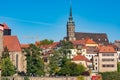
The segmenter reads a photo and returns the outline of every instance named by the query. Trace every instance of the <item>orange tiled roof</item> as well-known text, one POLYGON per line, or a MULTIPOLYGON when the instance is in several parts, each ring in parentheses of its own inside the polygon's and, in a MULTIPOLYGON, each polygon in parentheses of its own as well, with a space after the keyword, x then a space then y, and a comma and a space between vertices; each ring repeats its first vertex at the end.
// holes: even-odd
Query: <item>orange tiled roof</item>
POLYGON ((99 53, 116 53, 115 49, 111 46, 103 46, 99 47, 99 53))
POLYGON ((42 43, 40 41, 36 41, 35 44, 36 45, 38 46, 42 43))
POLYGON ((28 48, 29 46, 29 44, 20 44, 21 48, 23 49, 24 48, 28 48))
POLYGON ((19 41, 17 37, 18 36, 3 36, 3 46, 8 48, 8 50, 12 52, 12 51, 16 51, 17 52, 22 51, 20 45, 19 41))
POLYGON ((79 55, 76 56, 71 60, 76 61, 83 61, 90 62, 90 60, 89 60, 84 56, 79 54, 79 55))
POLYGON ((54 42, 54 43, 46 45, 42 45, 39 47, 45 49, 49 48, 53 49, 54 48, 60 43, 58 42, 54 42))
POLYGON ((88 38, 93 39, 93 41, 94 41, 99 44, 101 44, 102 43, 107 45, 109 42, 108 38, 106 33, 89 33, 79 32, 75 32, 75 36, 76 40, 80 40, 88 38), (99 39, 100 39, 100 40, 99 41, 99 39))
POLYGON ((98 44, 96 42, 91 39, 87 38, 89 39, 86 39, 86 44, 98 44))

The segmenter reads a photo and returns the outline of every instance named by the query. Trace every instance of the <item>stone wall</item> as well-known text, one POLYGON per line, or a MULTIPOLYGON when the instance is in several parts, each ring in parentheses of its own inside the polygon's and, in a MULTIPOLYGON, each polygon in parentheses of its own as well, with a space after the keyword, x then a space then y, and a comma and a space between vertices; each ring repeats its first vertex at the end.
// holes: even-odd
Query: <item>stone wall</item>
MULTIPOLYGON (((29 80, 77 80, 77 77, 29 77, 29 80)), ((7 78, 9 79, 7 80, 24 80, 24 77, 20 77, 18 76, 16 77, 2 77, 2 80, 6 79, 7 78)))
MULTIPOLYGON (((78 80, 77 77, 29 77, 29 80, 78 80)), ((9 78, 7 80, 24 80, 24 77, 16 76, 15 77, 2 77, 2 79, 0 80, 6 80, 6 78, 9 78)), ((90 76, 84 76, 84 80, 91 80, 90 76)))

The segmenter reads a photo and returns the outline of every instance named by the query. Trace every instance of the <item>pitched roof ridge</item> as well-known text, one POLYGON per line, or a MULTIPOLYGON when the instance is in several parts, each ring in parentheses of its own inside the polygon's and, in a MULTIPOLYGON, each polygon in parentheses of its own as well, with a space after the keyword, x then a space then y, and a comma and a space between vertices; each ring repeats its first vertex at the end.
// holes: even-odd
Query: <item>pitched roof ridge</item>
POLYGON ((4 30, 5 29, 9 29, 8 25, 5 23, 3 23, 4 30))
POLYGON ((3 36, 4 40, 3 38, 3 42, 4 46, 7 46, 10 51, 22 51, 21 48, 21 46, 19 40, 17 36, 3 36))
POLYGON ((89 38, 88 38, 85 40, 86 44, 98 44, 96 42, 89 38))
POLYGON ((73 57, 72 61, 73 59, 73 61, 76 60, 74 61, 78 60, 82 60, 88 62, 90 61, 83 55, 79 54, 77 56, 73 57))
POLYGON ((99 47, 99 52, 102 52, 100 53, 105 52, 111 53, 110 52, 112 53, 113 51, 115 53, 116 52, 113 46, 111 45, 106 45, 108 46, 103 46, 99 47))
POLYGON ((81 33, 92 34, 105 34, 107 33, 102 33, 90 32, 74 32, 77 33, 81 33))

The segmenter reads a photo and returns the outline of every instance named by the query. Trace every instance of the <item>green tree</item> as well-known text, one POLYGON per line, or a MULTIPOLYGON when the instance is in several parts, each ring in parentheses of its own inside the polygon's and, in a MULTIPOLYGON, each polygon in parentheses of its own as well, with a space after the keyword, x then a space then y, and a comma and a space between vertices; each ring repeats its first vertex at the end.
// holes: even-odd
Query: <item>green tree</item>
POLYGON ((73 49, 73 45, 72 42, 68 41, 61 41, 60 44, 61 48, 66 49, 73 49))
POLYGON ((52 55, 53 54, 51 57, 50 55, 49 62, 50 75, 57 75, 58 71, 59 73, 60 68, 64 66, 67 61, 69 61, 71 60, 67 58, 68 53, 70 53, 70 50, 68 50, 73 48, 73 47, 72 43, 67 41, 61 41, 60 44, 60 48, 57 50, 53 51, 52 55))
POLYGON ((120 72, 120 62, 118 62, 117 67, 117 71, 120 72))
POLYGON ((60 63, 61 57, 61 53, 60 55, 59 51, 54 51, 52 56, 49 57, 49 68, 50 70, 49 71, 50 75, 55 75, 59 70, 60 63))
POLYGON ((48 45, 53 43, 55 41, 46 39, 41 41, 40 40, 40 45, 48 45))
POLYGON ((60 43, 60 47, 59 51, 63 56, 68 58, 69 56, 70 58, 71 53, 72 52, 69 50, 74 48, 72 43, 69 41, 61 41, 60 43))
POLYGON ((13 76, 11 75, 15 74, 16 70, 15 72, 15 67, 10 59, 9 54, 9 52, 6 46, 4 49, 4 52, 2 53, 1 64, 0 64, 2 71, 2 76, 13 76))
POLYGON ((45 74, 44 71, 44 62, 41 57, 42 53, 41 55, 41 49, 37 46, 33 44, 30 44, 29 48, 24 49, 24 51, 26 54, 27 59, 26 57, 27 63, 27 75, 29 76, 33 75, 34 76, 43 76, 45 74))
POLYGON ((25 80, 29 80, 29 77, 25 76, 24 79, 25 80))
POLYGON ((2 58, 6 58, 10 56, 9 53, 9 49, 8 51, 7 47, 4 47, 4 52, 2 54, 2 58))
POLYGON ((5 58, 3 58, 2 61, 1 65, 2 71, 2 76, 13 76, 11 75, 15 74, 15 67, 12 63, 9 57, 5 58))
POLYGON ((102 80, 120 80, 120 73, 118 72, 106 72, 102 73, 99 74, 102 74, 102 80))
POLYGON ((73 62, 68 61, 68 63, 67 61, 63 67, 62 66, 59 72, 58 71, 58 75, 67 76, 65 75, 70 76, 77 76, 81 74, 81 73, 85 71, 85 67, 81 64, 76 64, 73 62))

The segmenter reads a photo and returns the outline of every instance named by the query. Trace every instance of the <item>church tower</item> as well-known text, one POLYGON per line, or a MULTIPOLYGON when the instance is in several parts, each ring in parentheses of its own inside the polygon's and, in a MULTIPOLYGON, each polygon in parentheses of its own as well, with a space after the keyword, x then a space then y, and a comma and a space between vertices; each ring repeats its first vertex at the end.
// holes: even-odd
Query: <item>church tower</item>
POLYGON ((67 23, 67 40, 70 41, 76 40, 75 35, 75 24, 73 20, 72 13, 72 5, 70 5, 70 12, 69 19, 67 23))

